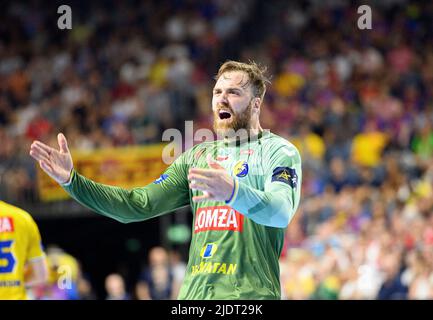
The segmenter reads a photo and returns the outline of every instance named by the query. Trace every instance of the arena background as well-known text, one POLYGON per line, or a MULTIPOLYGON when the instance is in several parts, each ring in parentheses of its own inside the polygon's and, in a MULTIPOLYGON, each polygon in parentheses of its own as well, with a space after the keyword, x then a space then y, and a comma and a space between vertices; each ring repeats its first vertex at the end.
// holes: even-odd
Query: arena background
MULTIPOLYGON (((210 102, 213 77, 221 63, 229 59, 252 60, 267 66, 272 81, 262 109, 262 126, 291 140, 302 152, 304 177, 300 208, 288 229, 281 265, 283 298, 291 299, 433 299, 433 128, 433 3, 426 1, 287 1, 167 0, 163 1, 27 1, 2 1, 0 19, 0 198, 26 209, 34 216, 49 254, 53 271, 50 288, 39 288, 30 294, 35 299, 107 299, 105 279, 111 273, 119 274, 126 282, 126 292, 109 298, 150 298, 146 288, 149 251, 157 245, 179 253, 181 262, 187 259, 191 212, 187 209, 150 221, 125 225, 94 214, 63 195, 37 168, 27 152, 34 138, 55 145, 57 132, 64 132, 82 169, 92 173, 96 180, 129 185, 157 178, 159 173, 151 170, 139 177, 123 176, 120 171, 130 166, 122 156, 129 146, 140 146, 133 172, 141 171, 140 161, 149 161, 147 147, 162 142, 162 133, 169 128, 185 129, 185 120, 193 120, 195 130, 212 126, 210 102), (372 11, 372 30, 359 30, 357 8, 368 4, 372 11), (68 4, 72 11, 72 29, 58 29, 58 6, 68 4), (59 288, 58 281, 62 274, 57 268, 63 263, 72 269, 73 287, 59 288), (115 147, 102 157, 94 152, 115 147)), ((158 279, 173 292, 185 265, 178 261, 174 278, 158 279)), ((110 277, 114 287, 118 284, 120 277, 110 277)), ((154 299, 172 298, 160 292, 154 299)), ((166 259, 162 251, 155 259, 166 259)))

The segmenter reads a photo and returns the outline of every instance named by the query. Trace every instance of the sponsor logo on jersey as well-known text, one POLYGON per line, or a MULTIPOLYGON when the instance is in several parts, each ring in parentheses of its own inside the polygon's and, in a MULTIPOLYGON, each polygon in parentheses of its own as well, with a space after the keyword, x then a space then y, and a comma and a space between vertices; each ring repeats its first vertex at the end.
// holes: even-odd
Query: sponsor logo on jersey
POLYGON ((202 261, 199 265, 192 265, 191 273, 193 276, 196 275, 205 273, 210 274, 217 274, 232 275, 236 272, 237 266, 237 264, 228 263, 216 262, 206 262, 202 261))
POLYGON ((21 281, 17 280, 7 280, 3 281, 0 281, 0 288, 3 287, 17 287, 21 286, 21 281))
POLYGON ((238 177, 244 177, 248 174, 249 168, 248 164, 246 161, 240 160, 235 165, 233 169, 233 174, 238 177))
POLYGON ((0 233, 10 232, 14 232, 14 228, 13 219, 10 217, 0 217, 0 233))
POLYGON ((217 161, 224 161, 228 159, 230 157, 227 155, 218 155, 216 158, 217 161))
POLYGON ((159 178, 154 181, 154 184, 159 184, 168 178, 170 176, 167 174, 162 174, 159 178))
POLYGON ((243 215, 229 206, 213 206, 211 207, 206 207, 198 208, 195 215, 194 229, 194 233, 213 230, 220 231, 237 231, 242 232, 243 226, 243 215))
POLYGON ((289 185, 293 188, 297 188, 298 178, 295 168, 283 167, 278 167, 273 170, 272 181, 272 182, 277 181, 285 183, 289 185))
POLYGON ((211 258, 216 252, 218 248, 218 246, 214 243, 208 243, 201 249, 200 256, 203 258, 211 258))
POLYGON ((216 156, 216 160, 219 161, 224 161, 228 159, 229 157, 229 152, 224 149, 219 149, 218 151, 218 155, 216 156))
POLYGON ((245 149, 240 151, 240 155, 246 154, 248 155, 252 155, 254 152, 254 150, 252 149, 245 149))

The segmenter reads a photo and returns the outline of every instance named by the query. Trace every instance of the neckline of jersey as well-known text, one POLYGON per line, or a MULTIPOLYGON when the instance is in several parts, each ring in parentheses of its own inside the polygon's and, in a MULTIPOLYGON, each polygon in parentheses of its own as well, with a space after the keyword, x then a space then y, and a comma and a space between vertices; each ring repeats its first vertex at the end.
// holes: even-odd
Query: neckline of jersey
POLYGON ((258 133, 258 135, 245 137, 245 138, 236 137, 236 140, 231 140, 227 138, 224 138, 223 140, 219 140, 224 144, 225 147, 239 147, 243 145, 255 142, 259 142, 270 135, 270 131, 268 130, 263 130, 258 133))

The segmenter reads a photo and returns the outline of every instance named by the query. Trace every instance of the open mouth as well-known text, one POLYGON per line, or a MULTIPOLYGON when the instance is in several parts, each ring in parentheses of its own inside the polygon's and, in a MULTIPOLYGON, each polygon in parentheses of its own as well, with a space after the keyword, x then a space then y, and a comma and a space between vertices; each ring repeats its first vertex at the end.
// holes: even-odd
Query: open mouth
POLYGON ((230 112, 224 110, 220 110, 222 111, 219 111, 219 117, 221 120, 226 119, 232 118, 230 117, 232 116, 230 112))

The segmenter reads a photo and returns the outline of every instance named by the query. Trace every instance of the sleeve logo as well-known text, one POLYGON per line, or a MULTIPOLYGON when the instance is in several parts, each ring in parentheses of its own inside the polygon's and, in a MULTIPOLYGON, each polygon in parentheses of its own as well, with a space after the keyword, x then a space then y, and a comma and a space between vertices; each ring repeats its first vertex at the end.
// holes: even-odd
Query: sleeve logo
POLYGON ((159 178, 154 181, 154 184, 159 184, 168 178, 168 174, 162 174, 159 178))
POLYGON ((289 185, 293 188, 297 188, 298 178, 295 168, 283 167, 278 167, 273 170, 272 178, 272 182, 277 181, 285 183, 289 185))

